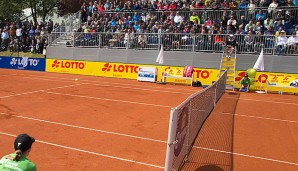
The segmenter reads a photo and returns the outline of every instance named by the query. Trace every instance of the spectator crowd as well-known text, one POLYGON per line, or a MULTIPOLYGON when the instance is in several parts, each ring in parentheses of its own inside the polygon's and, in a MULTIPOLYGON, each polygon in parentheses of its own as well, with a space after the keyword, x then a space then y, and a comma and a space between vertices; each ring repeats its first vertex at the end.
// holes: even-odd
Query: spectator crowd
MULTIPOLYGON (((116 45, 121 41, 123 45, 130 47, 135 39, 139 47, 143 48, 150 41, 147 34, 163 33, 162 42, 166 48, 179 48, 183 45, 195 43, 189 37, 196 36, 195 44, 199 49, 204 45, 223 45, 227 35, 233 35, 239 41, 237 45, 242 45, 246 51, 254 51, 257 46, 259 48, 264 46, 271 48, 276 45, 279 53, 285 50, 286 45, 293 45, 294 49, 297 48, 298 24, 298 14, 297 5, 290 0, 192 0, 130 0, 126 1, 120 0, 90 0, 83 3, 80 9, 80 17, 81 23, 76 32, 80 33, 84 36, 76 36, 75 39, 81 41, 90 40, 94 38, 93 33, 106 33, 103 39, 107 40, 109 45, 116 45)), ((19 20, 15 22, 10 22, 0 21, 0 28, 1 40, 0 38, 1 51, 5 50, 16 51, 18 47, 20 51, 38 53, 42 53, 44 47, 48 45, 48 36, 54 28, 59 27, 59 24, 54 24, 50 19, 48 22, 34 23, 28 20, 24 21, 19 20)), ((93 40, 97 45, 102 40, 93 40)), ((100 43, 104 44, 105 40, 100 43)))
MULTIPOLYGON (((82 25, 77 31, 85 34, 98 32, 109 33, 123 33, 122 39, 124 43, 130 42, 128 34, 132 36, 145 33, 167 33, 171 35, 170 40, 172 41, 165 44, 179 47, 187 38, 185 35, 194 35, 203 34, 210 35, 197 40, 196 45, 206 42, 210 44, 218 43, 222 43, 224 38, 219 35, 226 34, 240 35, 244 38, 243 43, 247 50, 253 49, 252 46, 261 39, 266 39, 265 36, 275 36, 274 42, 279 36, 286 35, 291 35, 295 36, 297 45, 298 28, 294 27, 298 24, 298 11, 291 0, 253 0, 249 1, 243 0, 240 1, 236 0, 172 0, 138 0, 134 1, 108 0, 100 0, 98 1, 85 1, 80 8, 82 25)), ((146 43, 143 36, 139 35, 138 42, 141 47, 146 43)), ((273 46, 274 43, 268 43, 268 46, 273 46)))
POLYGON ((48 22, 33 23, 33 21, 28 21, 30 20, 26 19, 22 22, 19 18, 17 21, 13 22, 8 21, 4 20, 0 20, 0 36, 1 34, 0 43, 0 51, 5 51, 9 50, 12 52, 22 51, 23 52, 30 52, 34 53, 41 54, 43 53, 43 49, 48 45, 48 37, 51 33, 54 28, 59 26, 58 22, 54 25, 53 21, 50 18, 48 22))

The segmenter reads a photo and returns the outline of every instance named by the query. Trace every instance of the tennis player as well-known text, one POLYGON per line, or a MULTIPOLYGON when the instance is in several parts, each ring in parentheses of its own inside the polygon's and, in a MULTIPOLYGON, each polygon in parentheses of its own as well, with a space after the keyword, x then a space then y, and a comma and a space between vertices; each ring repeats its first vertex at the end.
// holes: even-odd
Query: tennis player
POLYGON ((21 134, 16 137, 14 144, 15 153, 10 154, 3 157, 0 161, 0 171, 36 171, 36 166, 34 163, 27 159, 27 157, 29 154, 30 153, 32 144, 35 142, 35 139, 26 134, 21 134))
POLYGON ((250 79, 248 78, 248 74, 246 74, 244 78, 240 81, 241 87, 239 91, 242 92, 248 92, 249 91, 250 83, 250 79))

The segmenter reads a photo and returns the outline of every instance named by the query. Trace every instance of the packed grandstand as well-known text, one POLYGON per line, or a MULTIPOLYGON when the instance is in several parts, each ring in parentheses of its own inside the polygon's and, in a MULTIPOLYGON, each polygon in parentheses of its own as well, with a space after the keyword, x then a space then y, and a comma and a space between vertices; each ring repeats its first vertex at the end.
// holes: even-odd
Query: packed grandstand
POLYGON ((265 53, 282 55, 289 54, 297 54, 298 38, 298 15, 297 2, 278 0, 235 1, 233 0, 196 0, 192 1, 186 0, 176 0, 170 1, 164 0, 121 1, 117 0, 113 1, 106 0, 104 1, 88 1, 84 2, 79 10, 77 17, 77 26, 73 26, 74 17, 70 22, 55 24, 51 21, 44 23, 34 23, 31 21, 18 21, 10 23, 1 22, 1 50, 9 50, 14 51, 17 49, 16 42, 20 41, 20 50, 25 51, 30 51, 34 53, 41 53, 43 48, 48 45, 57 45, 67 33, 72 36, 67 36, 65 45, 73 47, 122 48, 145 49, 158 49, 161 44, 168 50, 201 51, 222 52, 226 39, 229 35, 233 35, 236 40, 238 53, 259 53, 261 48, 264 48, 265 53))

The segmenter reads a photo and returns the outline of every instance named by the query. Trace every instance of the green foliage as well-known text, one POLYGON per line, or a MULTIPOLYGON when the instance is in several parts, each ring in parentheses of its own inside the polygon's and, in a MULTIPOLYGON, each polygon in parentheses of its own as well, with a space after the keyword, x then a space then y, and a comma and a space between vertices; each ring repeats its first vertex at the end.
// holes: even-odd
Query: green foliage
POLYGON ((18 0, 1 0, 0 3, 0 16, 4 17, 2 19, 2 20, 15 21, 17 18, 21 18, 23 15, 24 3, 26 1, 18 0))
POLYGON ((23 2, 26 4, 24 5, 28 8, 31 8, 31 11, 34 22, 35 24, 37 21, 37 17, 40 16, 44 22, 46 18, 49 13, 51 13, 55 6, 56 8, 57 4, 57 0, 27 0, 23 2))
MULTIPOLYGON (((57 6, 58 8, 58 15, 61 16, 62 16, 78 12, 80 9, 84 1, 85 0, 58 0, 57 6)), ((90 1, 85 1, 88 2, 90 1)))

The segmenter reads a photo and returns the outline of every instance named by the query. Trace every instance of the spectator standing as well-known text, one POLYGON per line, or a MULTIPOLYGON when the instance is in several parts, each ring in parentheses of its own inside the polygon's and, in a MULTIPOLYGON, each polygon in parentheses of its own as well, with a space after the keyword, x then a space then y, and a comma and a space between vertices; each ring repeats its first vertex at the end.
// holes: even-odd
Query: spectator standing
POLYGON ((7 28, 4 28, 2 33, 1 36, 2 41, 1 50, 6 51, 9 43, 9 35, 7 30, 5 29, 7 28))
POLYGON ((271 16, 273 12, 278 6, 278 4, 277 0, 272 0, 272 4, 271 2, 268 8, 268 12, 271 16))
POLYGON ((18 26, 16 27, 18 27, 16 31, 16 35, 19 41, 21 40, 22 34, 22 28, 18 26))
POLYGON ((254 16, 255 12, 255 7, 256 9, 255 1, 254 0, 250 0, 250 3, 247 8, 248 8, 248 13, 250 18, 253 18, 255 15, 254 16))
POLYGON ((81 10, 82 22, 86 22, 87 20, 87 7, 85 2, 84 1, 82 7, 81 5, 81 10))
POLYGON ((14 40, 16 36, 16 30, 14 25, 11 25, 10 28, 9 32, 10 38, 10 40, 14 40))
POLYGON ((29 31, 29 37, 32 39, 35 35, 35 30, 33 26, 31 26, 31 29, 29 31))

